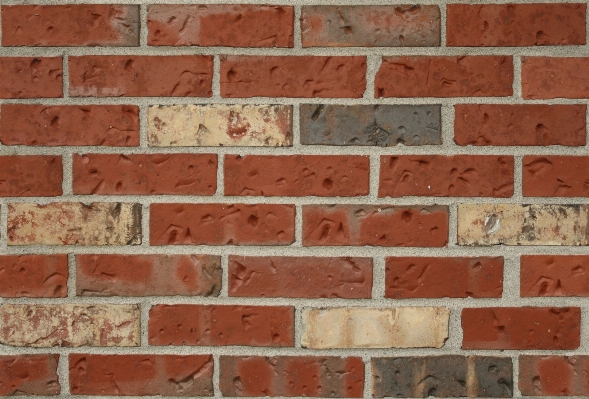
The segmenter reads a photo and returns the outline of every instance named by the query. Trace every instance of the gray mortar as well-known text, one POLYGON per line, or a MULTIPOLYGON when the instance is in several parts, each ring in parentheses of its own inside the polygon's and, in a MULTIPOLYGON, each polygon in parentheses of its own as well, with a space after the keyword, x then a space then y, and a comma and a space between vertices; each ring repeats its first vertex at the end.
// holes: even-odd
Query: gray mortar
MULTIPOLYGON (((372 386, 370 357, 421 356, 447 354, 509 356, 513 360, 514 397, 522 397, 517 387, 520 351, 461 350, 460 310, 465 307, 508 306, 582 306, 581 345, 577 350, 560 351, 532 350, 524 354, 589 355, 589 298, 519 298, 519 258, 521 254, 589 254, 589 247, 456 247, 456 203, 522 203, 521 158, 525 154, 559 155, 588 155, 588 147, 460 147, 453 143, 453 105, 459 103, 521 103, 521 56, 589 56, 589 45, 576 46, 457 48, 445 47, 445 3, 489 4, 490 0, 453 1, 449 0, 423 0, 418 4, 440 4, 442 19, 442 46, 431 48, 301 48, 300 29, 295 20, 295 47, 291 49, 259 49, 214 47, 146 47, 146 4, 222 4, 272 4, 295 5, 295 16, 298 20, 301 5, 329 4, 378 5, 408 4, 402 0, 166 0, 0 0, 0 4, 141 4, 141 47, 104 47, 0 48, 0 56, 122 55, 129 54, 153 55, 216 54, 212 98, 72 98, 68 96, 67 63, 64 59, 64 98, 0 100, 0 104, 7 103, 60 105, 67 104, 138 104, 141 111, 141 146, 137 148, 89 147, 52 147, 0 146, 0 155, 64 155, 64 196, 57 198, 0 198, 0 254, 36 254, 69 253, 70 278, 67 299, 0 299, 0 303, 38 304, 45 303, 117 303, 142 304, 142 346, 134 348, 18 348, 0 345, 0 354, 60 353, 59 370, 63 398, 89 398, 69 394, 67 353, 118 354, 213 354, 216 363, 213 380, 216 398, 220 398, 218 367, 218 355, 309 355, 362 356, 366 367, 364 396, 370 399, 372 386), (91 297, 75 298, 73 253, 157 254, 221 254, 224 279, 221 296, 216 298, 188 297, 95 298, 91 297), (259 104, 294 104, 294 144, 292 148, 232 148, 224 147, 148 148, 146 137, 146 110, 149 105, 194 103, 259 104), (195 202, 288 203, 297 205, 296 242, 288 247, 188 246, 149 247, 149 205, 156 202, 195 202), (367 88, 362 99, 300 99, 278 98, 222 99, 219 90, 219 54, 258 55, 367 55, 367 88), (301 204, 450 204, 450 241, 447 248, 311 247, 302 247, 301 204), (292 305, 297 308, 295 348, 225 347, 148 347, 146 334, 147 310, 159 303, 273 305, 292 305), (346 154, 371 155, 371 190, 369 196, 348 198, 286 197, 222 197, 223 154, 346 154), (301 328, 300 309, 311 306, 353 306, 376 307, 405 306, 446 306, 451 309, 449 339, 442 349, 360 349, 308 350, 300 347, 301 328), (71 156, 75 153, 213 153, 220 154, 217 194, 210 197, 186 196, 72 196, 71 191, 71 156), (243 255, 326 256, 365 256, 374 258, 373 299, 297 299, 227 298, 227 258, 229 254, 243 255), (80 201, 85 203, 103 201, 137 202, 143 205, 143 245, 123 247, 52 247, 42 246, 8 247, 6 239, 7 209, 5 204, 16 202, 47 203, 56 201, 80 201), (304 146, 299 144, 298 107, 299 103, 328 104, 442 104, 442 146, 360 147, 304 146), (478 198, 433 198, 429 197, 377 198, 379 159, 381 154, 488 154, 516 156, 515 196, 508 199, 478 198), (380 64, 380 57, 389 55, 514 55, 514 96, 498 98, 420 98, 406 99, 390 98, 374 99, 374 76, 380 64), (505 256, 503 299, 414 299, 402 300, 384 299, 384 260, 388 256, 505 256)), ((589 198, 526 198, 524 203, 589 204, 589 198)), ((491 3, 587 3, 587 0, 496 0, 491 3)), ((551 100, 525 100, 530 104, 588 104, 587 100, 555 99, 551 100)))

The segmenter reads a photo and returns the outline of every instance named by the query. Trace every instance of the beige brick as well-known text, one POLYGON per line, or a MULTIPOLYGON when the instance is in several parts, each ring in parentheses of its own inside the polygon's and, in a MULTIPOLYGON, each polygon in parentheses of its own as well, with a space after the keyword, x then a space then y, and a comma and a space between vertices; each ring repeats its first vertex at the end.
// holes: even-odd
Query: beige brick
POLYGON ((128 203, 94 203, 87 205, 80 203, 52 203, 45 205, 20 203, 8 205, 8 245, 30 245, 34 244, 51 245, 133 245, 141 243, 141 205, 128 203))
POLYGON ((0 305, 0 343, 13 346, 46 347, 60 346, 67 347, 92 346, 140 346, 140 311, 138 305, 76 305, 72 304, 50 305, 11 305, 0 305))
POLYGON ((589 205, 532 205, 510 204, 458 204, 458 244, 463 245, 495 245, 499 244, 510 245, 588 245, 588 227, 589 205))
POLYGON ((304 332, 301 340, 302 346, 315 349, 340 348, 407 348, 430 347, 439 348, 443 346, 448 336, 448 322, 450 313, 449 309, 442 307, 399 307, 395 308, 353 308, 303 309, 304 332))
POLYGON ((148 111, 148 136, 149 146, 155 147, 172 146, 292 146, 292 107, 284 105, 217 105, 188 105, 166 106, 151 106, 148 111))

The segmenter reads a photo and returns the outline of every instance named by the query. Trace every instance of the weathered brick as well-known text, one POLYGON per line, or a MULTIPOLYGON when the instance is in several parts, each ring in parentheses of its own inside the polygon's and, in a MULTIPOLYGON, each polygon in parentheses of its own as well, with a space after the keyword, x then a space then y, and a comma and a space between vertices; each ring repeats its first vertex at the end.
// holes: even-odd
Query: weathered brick
POLYGON ((174 295, 199 296, 218 296, 221 288, 222 280, 221 260, 219 256, 205 255, 76 255, 76 291, 79 296, 168 296, 174 295))
POLYGON ((150 396, 154 395, 173 396, 213 396, 213 359, 211 355, 189 355, 185 356, 171 355, 154 355, 144 354, 126 355, 70 354, 69 359, 70 368, 69 373, 70 390, 73 395, 88 395, 103 396, 107 395, 122 396, 150 396))
POLYGON ((396 307, 392 308, 305 308, 302 314, 303 326, 303 333, 301 343, 303 347, 315 349, 342 348, 413 348, 428 347, 439 348, 443 346, 448 336, 449 309, 442 307, 396 307))
POLYGON ((475 257, 471 258, 461 257, 386 257, 385 284, 385 297, 397 299, 414 298, 441 298, 445 297, 458 298, 501 298, 503 289, 503 257, 475 257))
POLYGON ((422 46, 431 47, 440 45, 440 11, 438 5, 359 6, 302 6, 301 24, 302 42, 303 47, 346 46, 383 47, 415 47, 422 46))
POLYGON ((46 98, 54 98, 63 97, 62 82, 62 57, 0 57, 0 94, 0 98, 6 99, 21 98, 33 98, 37 97, 46 98))
POLYGON ((288 245, 294 242, 295 207, 293 205, 253 204, 197 204, 164 203, 150 205, 150 245, 288 245))
POLYGON ((589 205, 557 205, 549 204, 545 205, 537 204, 528 205, 518 204, 458 204, 458 243, 462 245, 481 246, 502 244, 507 245, 589 245, 588 231, 589 205))
POLYGON ((31 104, 2 104, 0 108, 0 142, 5 145, 58 146, 139 146, 139 107, 130 105, 98 105, 70 106, 64 105, 50 106, 31 104))
POLYGON ((292 146, 292 106, 280 105, 238 105, 210 104, 201 105, 151 106, 148 111, 148 137, 149 145, 153 147, 172 146, 292 146))
POLYGON ((379 98, 386 97, 486 97, 511 96, 513 92, 512 86, 513 80, 513 61, 511 56, 396 56, 383 58, 381 66, 375 77, 375 97, 379 98))
POLYGON ((579 98, 589 98, 589 77, 585 72, 589 66, 589 57, 522 57, 522 94, 525 99, 579 98))
POLYGON ((294 345, 294 308, 286 306, 245 306, 223 305, 158 305, 151 308, 148 328, 150 345, 176 345, 209 346, 235 345, 250 346, 267 346, 278 347, 294 345))
POLYGON ((213 57, 196 55, 164 56, 100 55, 102 56, 69 56, 69 95, 77 97, 117 97, 124 96, 147 97, 151 96, 170 97, 212 97, 213 57))
POLYGON ((513 196, 514 190, 514 158, 510 156, 460 155, 451 156, 433 155, 382 155, 381 159, 378 197, 427 196, 482 197, 492 197, 507 198, 513 196))
POLYGON ((519 388, 523 396, 576 396, 585 397, 589 396, 589 387, 587 384, 587 375, 589 371, 589 356, 584 355, 572 356, 559 356, 551 355, 525 356, 519 356, 519 388))
POLYGON ((360 357, 351 357, 345 358, 326 356, 317 357, 311 356, 277 356, 273 357, 253 356, 220 356, 220 389, 223 396, 237 397, 270 396, 295 397, 299 396, 312 397, 359 398, 363 397, 364 379, 364 363, 360 357))
POLYGON ((20 197, 43 196, 60 196, 62 192, 63 168, 61 156, 41 155, 28 155, 24 156, 0 156, 0 197, 20 197))
POLYGON ((528 155, 523 157, 523 195, 533 197, 585 197, 589 196, 589 187, 586 182, 589 181, 589 157, 585 156, 544 156, 528 155))
POLYGON ((8 204, 8 224, 7 229, 8 245, 132 245, 141 244, 141 205, 128 203, 95 203, 87 204, 72 202, 62 202, 42 205, 23 203, 8 204))
POLYGON ((494 308, 466 308, 462 310, 463 349, 508 350, 553 350, 576 349, 580 344, 580 334, 581 312, 579 307, 546 308, 536 307, 496 307, 494 308))
POLYGON ((446 246, 448 239, 448 208, 444 206, 411 206, 371 205, 303 205, 303 246, 322 246, 326 245, 347 246, 366 246, 439 247, 446 246))
POLYGON ((322 257, 293 257, 271 256, 256 257, 236 256, 231 255, 229 259, 229 289, 229 296, 244 297, 331 298, 371 298, 373 265, 371 258, 343 257, 334 258, 322 257))
POLYGON ((147 24, 148 28, 148 45, 191 46, 266 47, 293 47, 294 21, 294 7, 288 6, 237 4, 188 5, 184 4, 153 4, 148 6, 147 24))
POLYGON ((457 104, 455 108, 454 131, 454 140, 457 145, 526 146, 543 146, 554 145, 573 146, 586 145, 586 105, 582 104, 561 105, 529 104, 457 104))
POLYGON ((586 272, 589 268, 589 256, 585 255, 572 255, 568 256, 558 255, 522 255, 520 259, 520 297, 552 297, 573 296, 584 297, 589 296, 589 277, 586 272))
POLYGON ((227 98, 272 97, 290 97, 308 98, 315 97, 326 98, 330 97, 339 98, 362 98, 366 87, 366 56, 243 56, 238 56, 221 56, 220 76, 221 96, 227 98))
POLYGON ((585 36, 585 26, 586 4, 447 4, 447 46, 526 46, 549 45, 581 45, 586 43, 585 36))
POLYGON ((20 297, 49 298, 58 298, 67 297, 68 266, 67 255, 63 254, 58 254, 54 255, 0 255, 0 297, 5 297, 16 298, 20 297))
POLYGON ((175 195, 214 195, 217 187, 217 154, 73 154, 73 194, 148 195, 166 194, 175 195))
POLYGON ((57 371, 59 356, 58 354, 35 354, 33 355, 10 355, 0 356, 0 396, 33 395, 56 395, 60 394, 61 388, 57 371))
POLYGON ((390 105, 386 104, 372 105, 300 104, 300 118, 301 144, 311 145, 395 146, 399 144, 410 146, 432 144, 441 144, 441 105, 390 105))
POLYGON ((368 156, 336 155, 285 155, 281 156, 265 155, 225 155, 224 164, 224 194, 235 196, 319 196, 326 197, 339 196, 343 197, 368 195, 369 191, 370 169, 370 160, 368 156))
POLYGON ((92 346, 119 346, 123 347, 140 346, 140 310, 138 305, 59 304, 53 305, 28 305, 6 304, 0 306, 0 343, 13 346, 40 347, 51 347, 56 346, 69 347, 92 346))
POLYGON ((139 6, 135 5, 79 4, 72 5, 24 5, 2 6, 1 12, 2 18, 2 46, 139 46, 139 6))
POLYGON ((410 397, 414 398, 437 397, 494 397, 511 398, 513 394, 512 360, 508 357, 467 356, 455 355, 443 355, 445 356, 372 358, 373 392, 373 397, 410 397))

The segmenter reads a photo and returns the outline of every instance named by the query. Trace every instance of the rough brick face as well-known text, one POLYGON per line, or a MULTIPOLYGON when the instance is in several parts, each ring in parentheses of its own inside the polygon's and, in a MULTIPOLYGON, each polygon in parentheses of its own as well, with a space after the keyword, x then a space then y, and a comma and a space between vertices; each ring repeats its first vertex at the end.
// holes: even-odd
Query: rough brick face
POLYGON ((584 297, 589 296, 589 277, 586 272, 589 268, 589 256, 583 255, 560 256, 544 255, 522 255, 520 259, 520 271, 521 275, 520 286, 520 295, 523 297, 530 297, 575 296, 584 297))
POLYGON ((585 197, 589 195, 589 186, 586 181, 589 181, 589 157, 583 156, 525 156, 523 159, 523 195, 533 197, 585 197))
POLYGON ((519 356, 519 388, 523 396, 585 396, 589 395, 589 389, 586 378, 589 358, 585 355, 575 356, 519 356))
POLYGON ((571 57, 522 57, 522 94, 525 99, 579 98, 589 98, 589 78, 584 72, 589 66, 589 58, 571 57))
POLYGON ((58 196, 62 194, 62 181, 63 175, 62 158, 58 156, 0 156, 0 197, 20 197, 43 196, 58 196))
POLYGON ((59 355, 54 354, 38 355, 14 355, 0 356, 0 396, 27 395, 58 395, 61 390, 58 378, 57 369, 59 355))
POLYGON ((58 255, 0 255, 0 297, 11 298, 25 297, 42 298, 59 298, 67 296, 68 269, 67 255, 62 254, 58 255))
POLYGON ((0 75, 2 78, 0 81, 0 98, 5 99, 32 98, 38 97, 43 98, 57 98, 63 96, 62 83, 62 57, 0 57, 0 75))

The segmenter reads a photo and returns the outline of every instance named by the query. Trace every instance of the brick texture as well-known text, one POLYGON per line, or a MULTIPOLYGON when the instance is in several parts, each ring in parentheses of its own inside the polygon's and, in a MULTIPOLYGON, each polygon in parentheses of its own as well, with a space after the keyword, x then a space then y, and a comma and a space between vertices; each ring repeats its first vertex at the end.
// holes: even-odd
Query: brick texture
POLYGON ((523 195, 533 197, 586 197, 589 193, 589 157, 581 156, 525 156, 523 159, 523 195))
POLYGON ((57 369, 59 358, 57 354, 40 355, 14 355, 0 356, 0 396, 27 395, 58 395, 61 390, 58 378, 57 369))
POLYGON ((522 94, 525 99, 579 98, 585 98, 589 97, 589 78, 581 72, 589 66, 589 58, 583 57, 523 57, 522 62, 522 94))
POLYGON ((50 196, 58 196, 62 194, 63 167, 61 157, 57 156, 0 156, 0 197, 27 197, 50 196))
POLYGON ((57 255, 0 255, 0 297, 9 298, 27 297, 38 298, 58 298, 67 297, 68 271, 68 266, 67 255, 63 254, 57 255))
POLYGON ((555 256, 543 255, 522 255, 520 262, 520 293, 522 297, 542 297, 563 296, 568 297, 577 296, 582 297, 589 296, 589 278, 586 273, 589 267, 589 257, 585 255, 572 255, 568 256, 562 255, 555 256))
POLYGON ((0 57, 0 76, 2 76, 0 83, 0 98, 5 99, 33 98, 37 97, 42 98, 54 98, 63 97, 62 82, 63 84, 62 57, 0 57))
POLYGON ((589 387, 587 387, 586 376, 588 365, 588 358, 586 355, 572 356, 535 356, 525 355, 519 357, 520 372, 518 385, 520 390, 524 396, 585 396, 589 395, 589 387))

